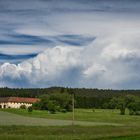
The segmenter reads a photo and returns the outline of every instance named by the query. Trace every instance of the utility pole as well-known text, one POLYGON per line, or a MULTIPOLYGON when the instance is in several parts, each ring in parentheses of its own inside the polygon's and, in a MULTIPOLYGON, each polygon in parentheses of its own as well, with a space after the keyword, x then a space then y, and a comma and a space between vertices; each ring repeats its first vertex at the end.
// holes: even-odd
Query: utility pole
POLYGON ((75 116, 74 112, 75 114, 74 109, 74 93, 72 93, 72 127, 74 124, 75 116))
POLYGON ((69 95, 70 93, 71 95, 72 100, 71 98, 72 102, 72 126, 74 126, 75 116, 74 107, 75 109, 75 105, 74 102, 75 104, 74 99, 74 93, 73 89, 69 89, 68 91, 69 95))

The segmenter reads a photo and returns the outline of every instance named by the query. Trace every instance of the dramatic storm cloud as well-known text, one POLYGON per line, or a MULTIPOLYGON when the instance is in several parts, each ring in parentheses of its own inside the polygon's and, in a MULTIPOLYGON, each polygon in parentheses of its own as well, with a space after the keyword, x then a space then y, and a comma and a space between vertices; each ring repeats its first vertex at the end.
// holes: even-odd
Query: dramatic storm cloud
POLYGON ((121 89, 140 88, 139 84, 140 82, 140 25, 140 2, 137 0, 132 1, 128 0, 121 1, 105 0, 84 0, 70 1, 64 0, 60 1, 56 0, 49 1, 41 0, 20 1, 16 0, 11 1, 9 0, 1 0, 0 3, 0 76, 0 86, 19 87, 37 87, 60 86, 80 87, 101 88, 110 88, 121 89))

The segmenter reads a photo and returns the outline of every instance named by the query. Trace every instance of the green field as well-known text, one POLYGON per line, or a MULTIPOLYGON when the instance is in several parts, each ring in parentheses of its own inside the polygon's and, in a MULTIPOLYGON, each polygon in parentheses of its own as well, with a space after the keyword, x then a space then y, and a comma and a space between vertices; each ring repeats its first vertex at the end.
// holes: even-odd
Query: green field
POLYGON ((75 126, 70 125, 72 124, 71 117, 72 119, 72 113, 62 113, 50 114, 46 111, 35 111, 35 109, 32 113, 28 113, 26 110, 14 109, 1 109, 0 112, 0 139, 6 140, 10 139, 15 140, 37 140, 35 139, 44 140, 84 140, 88 139, 93 140, 91 139, 106 140, 139 140, 140 138, 140 116, 131 116, 127 114, 128 115, 119 115, 119 110, 106 110, 98 109, 94 112, 90 109, 76 109, 75 112, 75 126))

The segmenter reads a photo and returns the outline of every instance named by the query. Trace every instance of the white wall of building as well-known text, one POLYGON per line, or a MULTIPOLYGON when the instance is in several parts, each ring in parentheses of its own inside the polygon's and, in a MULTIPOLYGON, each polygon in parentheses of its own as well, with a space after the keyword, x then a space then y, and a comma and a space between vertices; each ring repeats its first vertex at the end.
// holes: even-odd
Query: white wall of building
POLYGON ((28 109, 29 106, 33 106, 32 105, 31 103, 18 103, 12 102, 9 102, 5 103, 0 103, 0 107, 3 108, 20 108, 21 105, 25 105, 28 109))

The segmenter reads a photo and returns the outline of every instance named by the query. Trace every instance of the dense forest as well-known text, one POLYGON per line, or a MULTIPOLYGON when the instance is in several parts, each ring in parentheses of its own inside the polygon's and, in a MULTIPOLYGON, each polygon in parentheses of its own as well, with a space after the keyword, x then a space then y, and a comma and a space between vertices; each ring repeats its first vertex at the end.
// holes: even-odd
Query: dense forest
POLYGON ((129 95, 133 95, 138 96, 140 97, 140 90, 121 90, 103 89, 95 89, 77 88, 73 88, 55 87, 52 87, 48 88, 40 88, 34 89, 36 88, 30 89, 21 89, 13 88, 15 89, 7 88, 0 88, 0 97, 16 96, 21 97, 34 97, 39 98, 43 97, 48 94, 55 93, 70 93, 72 90, 72 94, 73 92, 75 96, 75 101, 77 109, 78 108, 106 108, 106 107, 108 103, 113 97, 117 97, 129 95))

